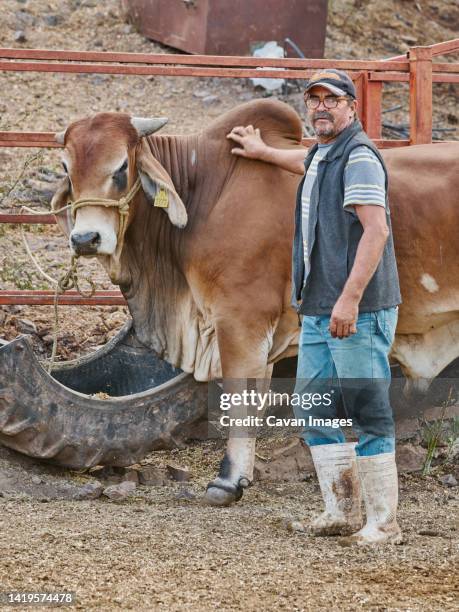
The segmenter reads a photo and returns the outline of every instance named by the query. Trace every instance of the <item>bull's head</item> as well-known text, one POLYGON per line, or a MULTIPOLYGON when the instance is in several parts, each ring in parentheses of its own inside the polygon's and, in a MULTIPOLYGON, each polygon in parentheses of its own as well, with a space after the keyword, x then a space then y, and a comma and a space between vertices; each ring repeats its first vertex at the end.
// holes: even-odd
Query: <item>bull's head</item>
POLYGON ((88 256, 103 255, 113 257, 120 252, 125 229, 130 222, 132 201, 122 210, 115 205, 132 192, 138 179, 147 198, 153 202, 159 190, 164 190, 168 205, 164 209, 175 226, 184 227, 187 222, 187 214, 183 203, 175 190, 171 178, 162 166, 153 156, 144 138, 160 129, 168 120, 160 118, 133 118, 123 113, 100 113, 93 117, 74 122, 63 132, 56 134, 56 141, 65 146, 62 161, 66 176, 53 198, 51 205, 57 216, 59 225, 69 237, 70 247, 74 254, 88 256), (58 210, 70 203, 72 207, 59 214, 58 210), (120 220, 123 213, 127 219, 120 220))

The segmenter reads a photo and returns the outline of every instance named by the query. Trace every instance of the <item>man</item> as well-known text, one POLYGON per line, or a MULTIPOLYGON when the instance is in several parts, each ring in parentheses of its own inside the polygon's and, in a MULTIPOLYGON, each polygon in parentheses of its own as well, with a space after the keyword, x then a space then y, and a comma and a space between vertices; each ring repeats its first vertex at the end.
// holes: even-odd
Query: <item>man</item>
POLYGON ((317 137, 317 143, 306 154, 306 150, 277 150, 265 144, 259 131, 251 126, 234 128, 228 137, 240 145, 232 150, 233 154, 274 164, 292 172, 304 175, 298 190, 293 251, 293 303, 303 316, 299 347, 296 392, 324 390, 326 380, 339 385, 337 389, 359 439, 357 444, 347 443, 341 429, 319 425, 325 420, 337 416, 337 402, 311 409, 312 425, 303 431, 302 436, 310 448, 326 509, 311 525, 312 532, 318 535, 348 535, 342 543, 368 544, 400 541, 401 535, 396 519, 398 494, 393 417, 388 395, 390 379, 388 353, 394 337, 399 305, 401 301, 394 251, 387 194, 387 172, 379 152, 364 132, 356 116, 357 105, 355 88, 348 74, 337 70, 325 70, 314 75, 308 82, 304 96, 309 119, 317 137), (366 523, 362 528, 361 491, 366 509, 366 523))

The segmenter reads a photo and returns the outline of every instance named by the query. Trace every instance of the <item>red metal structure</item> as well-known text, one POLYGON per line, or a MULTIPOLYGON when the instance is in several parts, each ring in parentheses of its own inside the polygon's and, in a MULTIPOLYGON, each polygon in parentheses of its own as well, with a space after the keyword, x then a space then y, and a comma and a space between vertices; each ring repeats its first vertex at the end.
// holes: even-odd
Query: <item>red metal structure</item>
POLYGON ((317 58, 323 57, 326 29, 328 1, 324 0, 283 0, 280 7, 278 0, 233 0, 226 2, 219 0, 121 0, 127 18, 135 24, 137 30, 147 37, 189 53, 216 55, 245 55, 251 52, 252 45, 269 41, 281 41, 287 37, 292 38, 301 49, 306 57, 317 58))
MULTIPOLYGON (((263 77, 291 79, 306 79, 316 70, 326 68, 336 68, 348 71, 354 80, 358 92, 360 118, 367 133, 379 148, 397 147, 432 142, 432 83, 459 83, 459 63, 443 63, 433 61, 435 57, 459 51, 459 38, 431 46, 411 48, 405 56, 399 56, 383 60, 340 60, 287 58, 283 59, 264 59, 249 57, 202 56, 103 52, 82 52, 59 50, 0 49, 0 71, 119 74, 124 75, 160 75, 241 78, 260 77, 259 67, 264 67, 263 77), (410 140, 382 140, 381 133, 382 83, 397 82, 409 82, 410 126, 410 140)), ((24 132, 0 131, 0 147, 59 147, 54 138, 54 132, 24 132)), ((90 299, 69 291, 58 299, 61 304, 83 304, 102 305, 125 304, 124 299, 119 291, 99 291, 90 299)), ((15 291, 0 291, 0 304, 53 304, 53 291, 15 291)), ((0 214, 0 223, 55 223, 54 214, 33 215, 0 214)), ((310 138, 303 141, 307 146, 313 142, 310 138)))

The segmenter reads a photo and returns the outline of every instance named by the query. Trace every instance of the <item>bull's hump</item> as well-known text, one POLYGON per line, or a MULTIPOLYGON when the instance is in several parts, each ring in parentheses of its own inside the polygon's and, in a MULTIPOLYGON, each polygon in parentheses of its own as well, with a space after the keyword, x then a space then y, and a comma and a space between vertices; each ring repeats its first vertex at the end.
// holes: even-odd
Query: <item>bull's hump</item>
POLYGON ((234 127, 252 125, 260 130, 262 135, 269 144, 273 144, 280 139, 293 144, 301 142, 302 134, 302 122, 295 110, 286 103, 276 100, 261 100, 257 99, 237 106, 220 117, 204 131, 212 136, 218 133, 228 133, 234 127))

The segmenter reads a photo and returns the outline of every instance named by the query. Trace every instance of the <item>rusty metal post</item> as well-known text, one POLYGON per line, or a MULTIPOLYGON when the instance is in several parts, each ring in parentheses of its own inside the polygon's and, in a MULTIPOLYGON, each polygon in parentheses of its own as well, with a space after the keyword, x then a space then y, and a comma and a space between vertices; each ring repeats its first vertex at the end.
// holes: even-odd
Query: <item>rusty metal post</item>
POLYGON ((363 113, 365 120, 366 132, 371 139, 381 139, 382 133, 382 89, 383 83, 380 81, 371 81, 369 73, 365 73, 365 78, 364 97, 362 102, 363 106, 363 113))
POLYGON ((424 144, 432 142, 432 49, 429 47, 412 47, 408 53, 410 69, 410 144, 424 144))
POLYGON ((358 103, 357 111, 358 116, 362 123, 364 129, 370 138, 378 140, 381 139, 381 120, 382 116, 381 112, 382 102, 382 82, 378 81, 372 81, 369 71, 363 71, 352 77, 355 84, 358 103))
POLYGON ((367 73, 360 72, 352 75, 352 79, 356 90, 356 94, 358 103, 357 108, 357 115, 362 124, 365 131, 366 129, 366 119, 364 111, 364 106, 362 103, 365 97, 365 84, 366 86, 365 75, 367 73))

